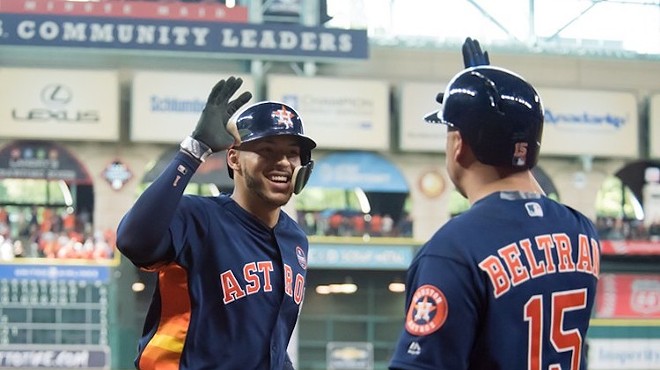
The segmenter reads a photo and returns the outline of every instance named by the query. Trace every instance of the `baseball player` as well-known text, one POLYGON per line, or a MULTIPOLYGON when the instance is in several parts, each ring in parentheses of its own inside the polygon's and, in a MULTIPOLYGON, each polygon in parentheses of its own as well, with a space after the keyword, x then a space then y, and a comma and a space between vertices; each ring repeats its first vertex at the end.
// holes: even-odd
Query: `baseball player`
POLYGON ((454 76, 438 99, 443 105, 440 110, 426 116, 426 121, 447 125, 446 164, 448 175, 458 191, 470 201, 471 209, 445 223, 419 251, 408 270, 404 326, 390 363, 390 369, 513 370, 586 370, 585 342, 600 269, 600 247, 594 224, 582 214, 545 196, 529 170, 537 164, 542 133, 544 112, 541 100, 534 88, 520 76, 508 70, 492 66, 476 41, 467 38, 463 51, 466 69, 454 76))
POLYGON ((304 135, 302 119, 294 109, 282 103, 265 101, 242 108, 252 96, 248 91, 230 101, 243 82, 240 78, 231 77, 218 82, 212 90, 194 132, 181 143, 181 150, 157 179, 147 188, 120 222, 117 234, 117 245, 120 251, 138 267, 158 271, 158 282, 146 320, 135 363, 138 369, 293 369, 286 350, 303 300, 307 262, 308 243, 302 228, 281 210, 294 193, 300 192, 309 178, 313 165, 311 154, 316 142, 304 135), (210 154, 226 150, 228 169, 235 182, 233 193, 212 197, 182 195, 195 170, 210 154))

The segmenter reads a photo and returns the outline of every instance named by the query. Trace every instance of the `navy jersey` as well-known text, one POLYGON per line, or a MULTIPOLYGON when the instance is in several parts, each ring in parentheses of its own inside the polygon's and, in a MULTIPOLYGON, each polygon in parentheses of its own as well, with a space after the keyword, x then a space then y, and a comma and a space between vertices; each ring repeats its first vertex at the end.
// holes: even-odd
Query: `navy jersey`
MULTIPOLYGON (((283 369, 290 364, 286 351, 303 300, 307 262, 308 243, 305 234, 295 221, 282 211, 276 226, 272 230, 243 209, 225 193, 217 197, 185 196, 178 198, 169 188, 183 186, 192 174, 187 168, 195 166, 181 153, 144 195, 147 201, 140 200, 121 222, 118 234, 126 240, 143 237, 134 228, 143 223, 145 208, 162 206, 153 202, 168 203, 171 197, 176 200, 172 218, 157 214, 151 215, 154 224, 161 218, 171 220, 165 233, 170 236, 153 248, 124 247, 123 253, 139 266, 150 267, 158 271, 158 284, 148 312, 136 362, 138 369, 283 369), (150 257, 148 253, 158 253, 160 257, 150 257), (141 223, 133 222, 137 218, 141 219, 141 223)), ((121 243, 126 246, 138 244, 132 240, 121 243)))
POLYGON ((405 326, 399 339, 390 365, 391 369, 512 370, 586 370, 585 339, 592 310, 600 265, 600 247, 595 228, 591 221, 577 211, 543 196, 516 192, 498 192, 479 200, 465 213, 449 221, 422 247, 408 269, 405 326))

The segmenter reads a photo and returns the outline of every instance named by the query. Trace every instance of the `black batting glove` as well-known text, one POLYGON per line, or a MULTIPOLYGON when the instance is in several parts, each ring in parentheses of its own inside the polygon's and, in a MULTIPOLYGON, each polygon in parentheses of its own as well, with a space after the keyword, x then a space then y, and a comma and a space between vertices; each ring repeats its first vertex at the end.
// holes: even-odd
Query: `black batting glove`
POLYGON ((466 68, 483 65, 490 65, 490 61, 489 59, 488 52, 482 50, 479 43, 476 39, 472 39, 468 37, 463 44, 462 51, 465 69, 466 68))
POLYGON ((239 145, 241 141, 235 122, 229 122, 231 116, 252 98, 252 94, 246 91, 237 98, 232 101, 229 100, 236 92, 243 83, 243 79, 232 76, 225 80, 221 80, 214 86, 209 95, 206 105, 192 134, 193 138, 207 145, 213 152, 217 152, 225 150, 235 145, 239 145))

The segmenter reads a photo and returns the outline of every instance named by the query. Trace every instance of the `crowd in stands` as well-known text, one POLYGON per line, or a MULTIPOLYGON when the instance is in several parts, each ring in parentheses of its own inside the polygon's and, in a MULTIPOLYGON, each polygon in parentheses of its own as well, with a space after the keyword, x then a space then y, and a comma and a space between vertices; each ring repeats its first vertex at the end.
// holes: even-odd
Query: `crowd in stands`
POLYGON ((602 240, 626 240, 647 241, 660 242, 660 221, 657 220, 647 225, 644 220, 630 219, 625 219, 618 217, 597 217, 595 224, 600 236, 602 240))
MULTIPOLYGON (((114 231, 110 230, 100 231, 93 228, 89 213, 84 210, 78 213, 68 212, 63 208, 33 207, 17 212, 10 212, 4 207, 0 207, 0 262, 23 257, 67 258, 80 259, 110 259, 114 257, 114 231)), ((413 220, 409 214, 404 213, 395 220, 388 214, 365 214, 359 211, 330 209, 322 211, 298 211, 298 221, 306 233, 311 236, 378 237, 412 237, 413 220)), ((597 217, 595 224, 602 240, 626 240, 660 242, 660 221, 647 224, 642 220, 630 220, 613 217, 597 217)))
POLYGON ((110 230, 102 231, 93 229, 89 212, 83 211, 77 214, 62 208, 36 207, 10 212, 5 207, 0 207, 0 259, 5 261, 23 257, 67 258, 80 259, 111 259, 114 255, 114 232, 110 230))
POLYGON ((388 214, 382 214, 378 213, 370 214, 365 214, 359 211, 351 210, 337 210, 331 209, 323 211, 300 211, 298 214, 298 221, 308 235, 327 236, 355 236, 362 237, 366 236, 375 237, 412 237, 412 217, 408 214, 403 214, 397 222, 388 214))

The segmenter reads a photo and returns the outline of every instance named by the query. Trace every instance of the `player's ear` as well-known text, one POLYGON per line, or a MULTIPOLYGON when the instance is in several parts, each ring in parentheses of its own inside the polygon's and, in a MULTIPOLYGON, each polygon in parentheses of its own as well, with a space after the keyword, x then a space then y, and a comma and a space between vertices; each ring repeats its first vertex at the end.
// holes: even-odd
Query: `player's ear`
POLYGON ((465 143, 462 138, 459 131, 449 131, 447 139, 447 151, 446 155, 451 155, 454 162, 459 162, 463 153, 463 147, 465 143))
POLYGON ((239 154, 240 153, 237 149, 230 148, 227 152, 227 166, 235 172, 240 171, 239 154))
POLYGON ((452 140, 449 141, 450 148, 448 148, 453 156, 453 161, 460 164, 466 168, 470 163, 476 159, 472 150, 468 143, 464 139, 459 131, 454 131, 452 135, 452 140))

